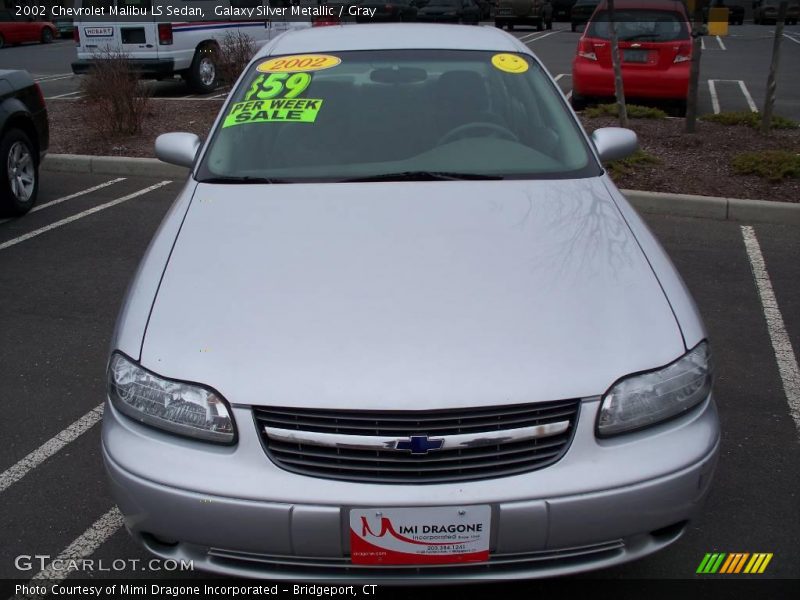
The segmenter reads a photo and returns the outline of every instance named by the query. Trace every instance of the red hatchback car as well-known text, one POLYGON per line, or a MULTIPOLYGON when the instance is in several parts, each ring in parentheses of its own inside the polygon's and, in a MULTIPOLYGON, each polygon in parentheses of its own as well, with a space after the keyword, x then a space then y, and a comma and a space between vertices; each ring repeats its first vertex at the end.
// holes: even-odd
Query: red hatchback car
POLYGON ((46 21, 38 21, 23 17, 17 17, 12 11, 6 10, 0 10, 0 47, 29 42, 51 43, 58 34, 57 29, 53 23, 46 21))
MULTIPOLYGON (((618 36, 624 87, 626 98, 672 100, 677 113, 682 116, 685 112, 692 52, 691 28, 684 4, 679 0, 615 0, 615 21, 618 36)), ((591 98, 614 97, 614 77, 611 57, 610 24, 607 4, 604 0, 595 11, 579 41, 573 64, 573 94, 570 102, 576 110, 583 109, 591 98)))

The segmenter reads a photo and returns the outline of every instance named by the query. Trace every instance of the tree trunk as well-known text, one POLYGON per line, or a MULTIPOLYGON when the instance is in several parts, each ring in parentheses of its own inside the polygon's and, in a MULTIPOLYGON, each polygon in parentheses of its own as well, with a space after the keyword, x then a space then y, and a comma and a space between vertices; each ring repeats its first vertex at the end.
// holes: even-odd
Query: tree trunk
POLYGON ((628 127, 628 119, 621 68, 621 64, 618 43, 618 38, 616 28, 614 6, 614 0, 608 0, 608 13, 611 42, 611 48, 612 62, 615 80, 615 94, 617 102, 619 122, 622 127, 628 127))
POLYGON ((703 9, 705 4, 705 0, 696 0, 695 5, 693 28, 692 35, 693 39, 692 62, 691 60, 689 87, 687 99, 686 122, 685 129, 687 133, 695 133, 696 129, 697 107, 702 45, 701 39, 705 32, 705 27, 703 23, 703 9))
POLYGON ((780 56, 780 50, 788 4, 787 0, 782 0, 780 3, 776 25, 771 64, 768 76, 766 95, 761 126, 762 133, 766 134, 770 131, 777 84, 776 79, 780 56))

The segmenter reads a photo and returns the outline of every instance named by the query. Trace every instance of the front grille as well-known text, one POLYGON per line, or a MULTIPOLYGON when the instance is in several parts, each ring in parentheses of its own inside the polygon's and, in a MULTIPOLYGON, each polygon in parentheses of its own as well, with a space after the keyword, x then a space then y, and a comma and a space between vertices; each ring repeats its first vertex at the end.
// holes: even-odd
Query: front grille
POLYGON ((494 478, 516 474, 546 467, 560 459, 566 451, 572 438, 580 406, 579 399, 554 402, 470 409, 423 411, 340 411, 290 408, 254 408, 254 417, 268 456, 281 468, 306 475, 335 479, 381 483, 433 483, 494 478), (406 441, 411 435, 432 437, 470 434, 479 439, 481 433, 496 439, 489 445, 483 442, 432 451, 426 454, 414 454, 389 448, 371 449, 302 443, 268 435, 266 427, 305 433, 336 434, 345 439, 352 436, 377 436, 406 441), (562 432, 532 439, 514 439, 513 433, 523 428, 558 424, 567 424, 562 432))

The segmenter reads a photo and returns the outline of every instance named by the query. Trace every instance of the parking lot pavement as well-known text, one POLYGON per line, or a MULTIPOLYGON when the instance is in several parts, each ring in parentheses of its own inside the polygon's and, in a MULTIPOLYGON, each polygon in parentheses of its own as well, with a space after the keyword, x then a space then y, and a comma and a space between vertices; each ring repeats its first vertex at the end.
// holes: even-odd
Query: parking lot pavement
MULTIPOLYGON (((752 111, 761 110, 765 101, 767 77, 771 59, 775 27, 746 24, 730 27, 728 37, 707 36, 702 39, 703 48, 700 74, 699 101, 699 114, 718 113, 724 111, 752 111)), ((568 23, 554 23, 552 31, 537 32, 534 28, 516 30, 512 33, 533 50, 558 82, 565 94, 569 96, 572 90, 571 65, 581 32, 571 32, 568 23)), ((800 26, 786 26, 782 43, 780 67, 778 73, 775 113, 800 121, 800 77, 796 76, 800 60, 800 26)))
MULTIPOLYGON (((148 242, 182 182, 157 179, 44 173, 39 210, 19 219, 0 223, 0 379, 0 402, 4 414, 0 426, 0 493, 5 510, 0 512, 0 578, 30 578, 39 572, 40 564, 18 571, 14 559, 21 555, 85 557, 121 566, 119 571, 75 572, 71 577, 195 577, 199 574, 148 569, 150 557, 130 540, 108 494, 99 448, 98 407, 105 397, 104 368, 114 320, 126 286, 148 242), (140 563, 112 563, 121 559, 139 559, 140 563)), ((722 449, 716 478, 706 509, 677 544, 647 559, 595 574, 604 578, 691 578, 706 552, 774 552, 774 557, 763 577, 799 577, 800 523, 797 518, 800 461, 799 424, 792 418, 790 406, 798 403, 797 379, 792 384, 792 348, 800 349, 800 238, 797 227, 772 225, 744 226, 736 223, 650 215, 646 219, 665 246, 700 306, 710 334, 717 371, 715 391, 723 429, 722 449)), ((255 524, 254 535, 270 535, 255 524)))

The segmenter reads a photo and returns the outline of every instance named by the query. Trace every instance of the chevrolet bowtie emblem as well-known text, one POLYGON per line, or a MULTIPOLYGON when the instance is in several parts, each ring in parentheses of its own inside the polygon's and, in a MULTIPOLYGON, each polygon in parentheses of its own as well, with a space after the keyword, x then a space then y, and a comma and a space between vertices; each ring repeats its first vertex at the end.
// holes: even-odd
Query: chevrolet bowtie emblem
POLYGON ((444 439, 430 439, 427 435, 412 436, 404 440, 398 440, 395 444, 395 449, 398 450, 410 451, 411 454, 420 455, 426 454, 432 450, 440 450, 444 444, 444 439))

